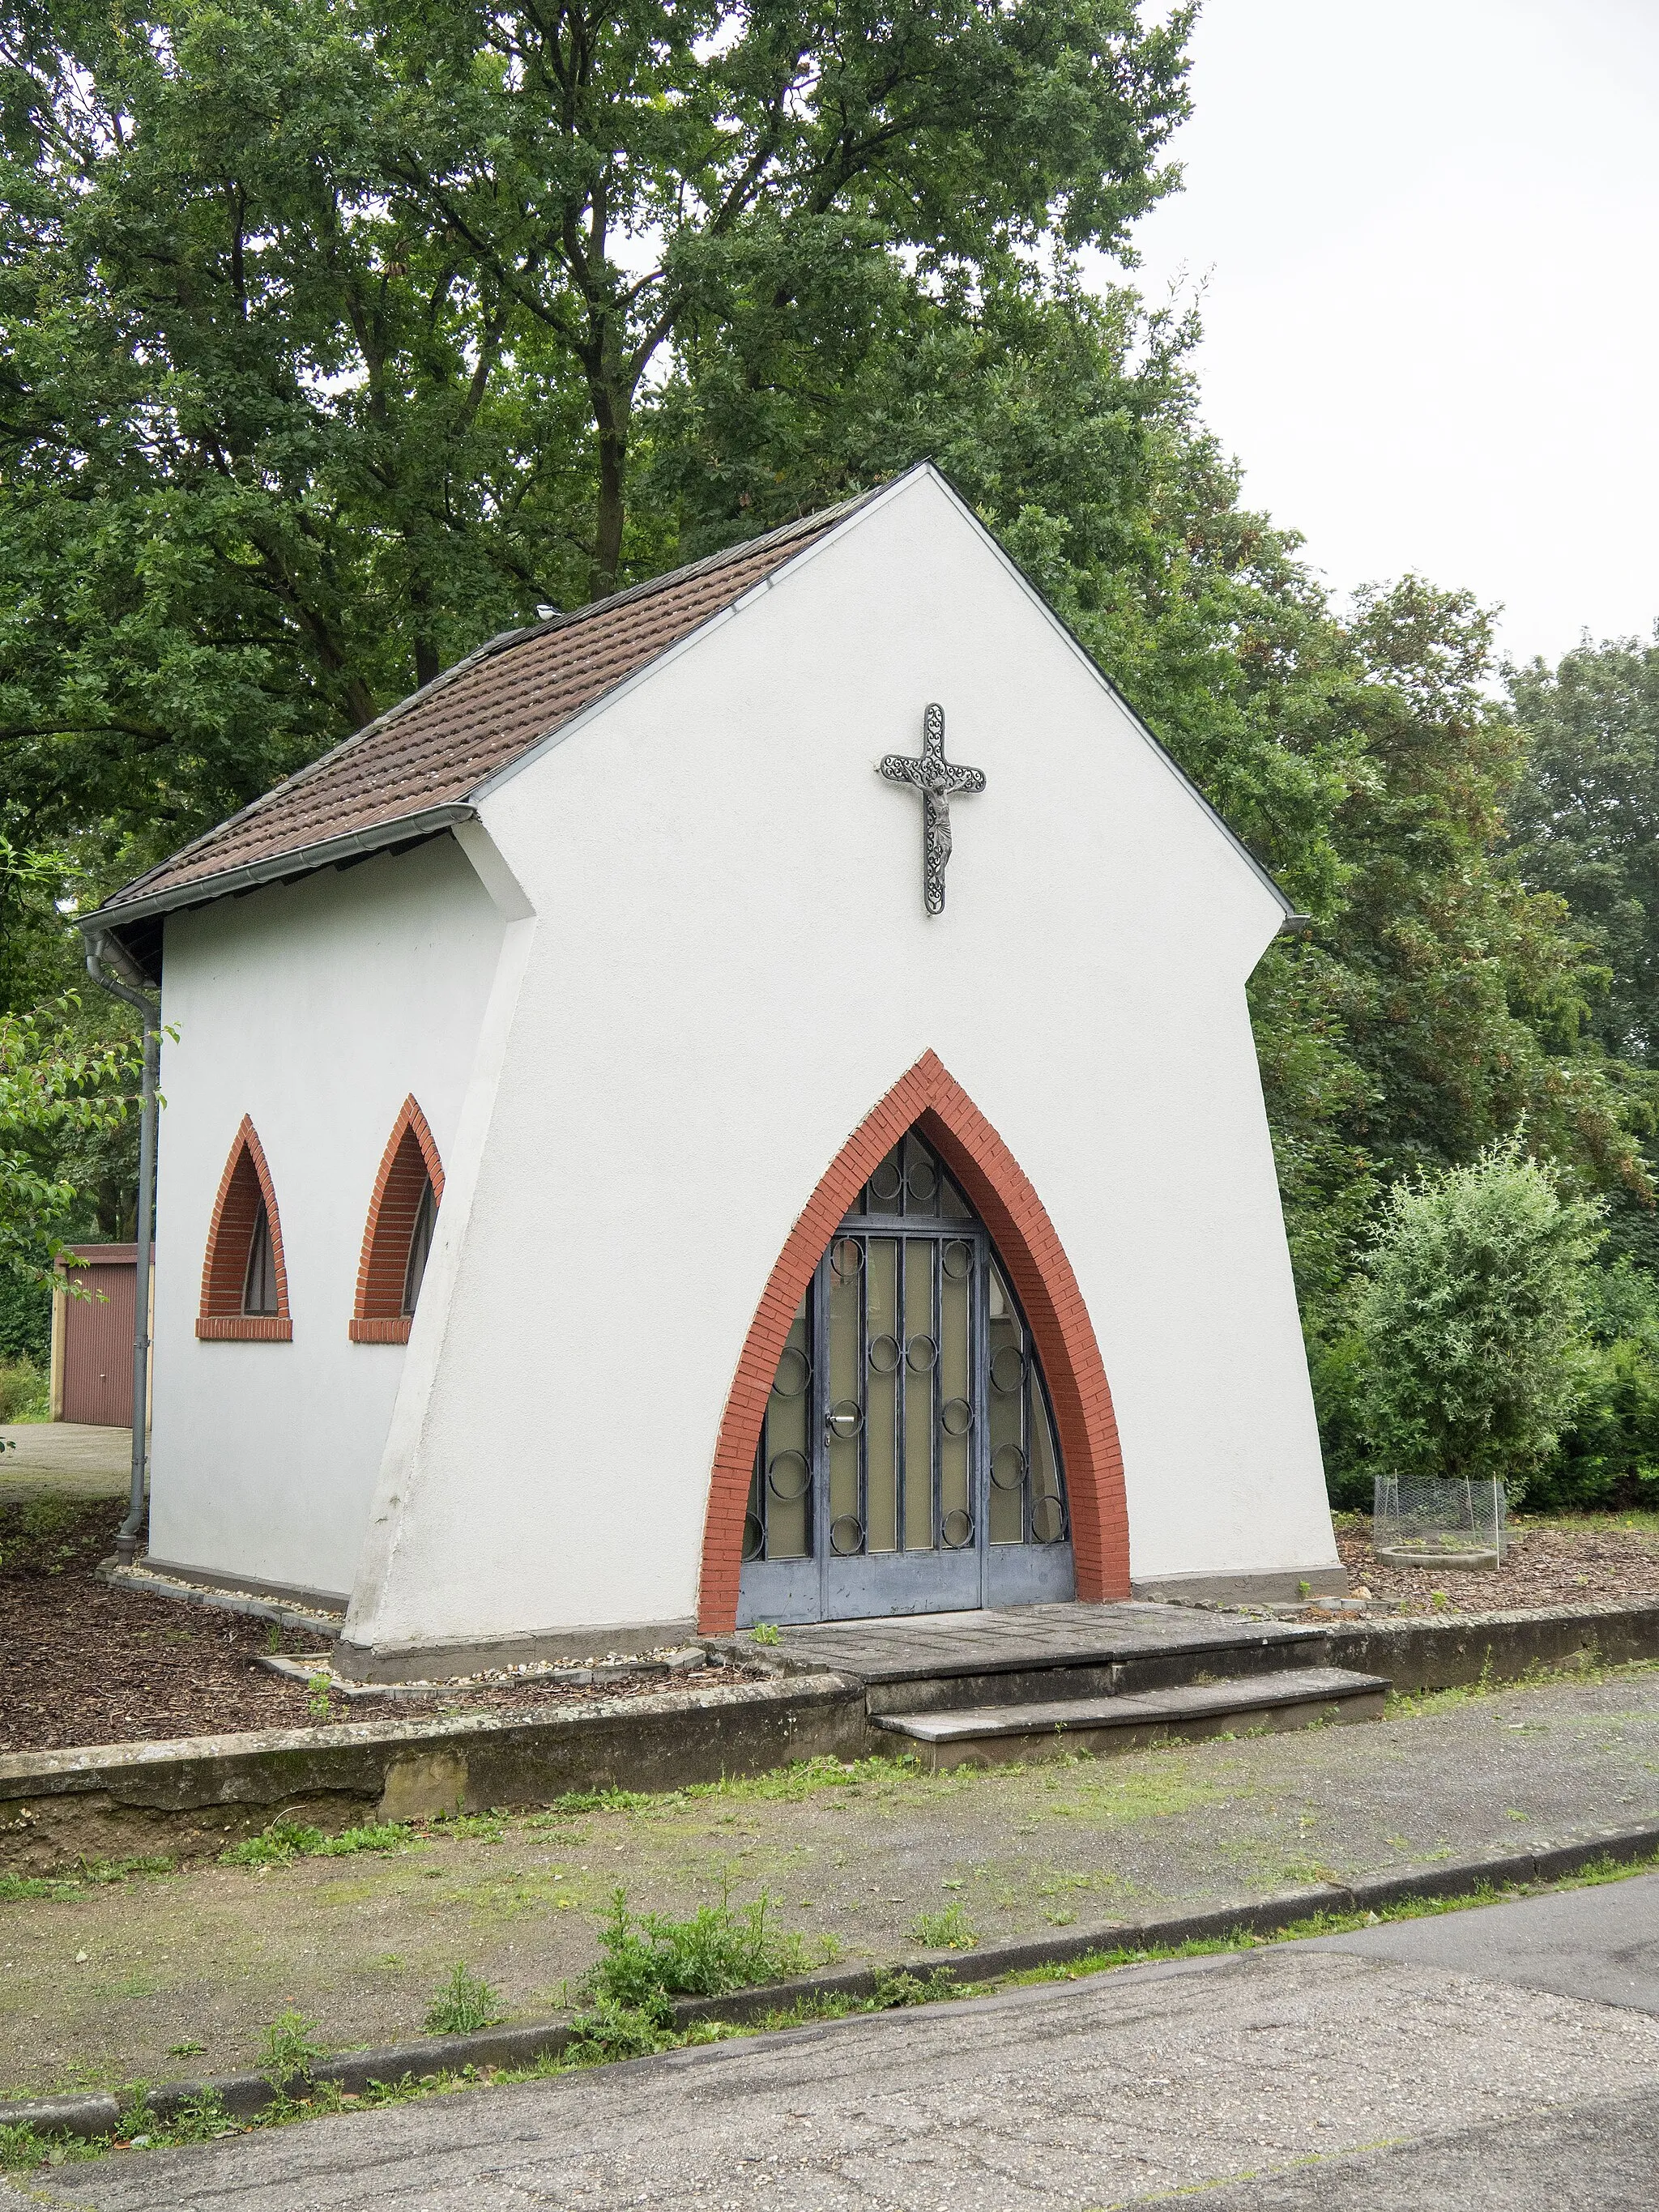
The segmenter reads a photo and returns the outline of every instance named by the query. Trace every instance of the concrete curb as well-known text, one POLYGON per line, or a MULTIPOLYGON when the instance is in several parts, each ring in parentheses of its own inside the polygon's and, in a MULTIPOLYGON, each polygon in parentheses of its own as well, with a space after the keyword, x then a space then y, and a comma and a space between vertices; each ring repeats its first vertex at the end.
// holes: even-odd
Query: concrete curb
MULTIPOLYGON (((1315 1885, 1184 1913, 1137 1916, 1085 1931, 1015 1939, 963 1952, 931 1952, 887 1965, 825 1972, 712 1998, 681 1998, 673 2008, 677 2027, 712 2021, 739 2025, 813 2001, 868 1999, 895 1975, 948 1975, 952 1982, 969 1984, 1043 1966, 1068 1965, 1093 1953, 1170 1948, 1243 1933, 1271 1936, 1317 1914, 1376 1911, 1410 1899, 1434 1899, 1465 1894, 1481 1887, 1559 1880, 1596 1863, 1632 1864, 1659 1855, 1659 1819, 1626 1828, 1600 1830, 1526 1851, 1494 1850, 1461 1861, 1411 1867, 1336 1884, 1315 1885)), ((424 2039, 322 2060, 310 2071, 309 2082, 360 2094, 374 2084, 424 2079, 447 2072, 526 2065, 562 2051, 573 2039, 567 2023, 542 2022, 496 2027, 470 2034, 424 2039)), ((84 2094, 0 2102, 0 2127, 22 2125, 90 2139, 113 2132, 120 2113, 118 2100, 110 2094, 84 2094)), ((148 2092, 147 2106, 157 2121, 166 2121, 205 2094, 217 2094, 232 2118, 252 2119, 276 2100, 271 2083, 257 2073, 168 2083, 148 2092)))
POLYGON ((283 1811, 325 1828, 549 1802, 562 1795, 610 1788, 655 1791, 764 1771, 819 1755, 854 1760, 869 1750, 862 1686, 836 1674, 723 1685, 716 1679, 704 1686, 595 1700, 526 1716, 496 1711, 110 1745, 0 1756, 0 1869, 46 1874, 84 1859, 115 1859, 162 1852, 179 1859, 216 1854, 238 1838, 258 1832, 283 1811))

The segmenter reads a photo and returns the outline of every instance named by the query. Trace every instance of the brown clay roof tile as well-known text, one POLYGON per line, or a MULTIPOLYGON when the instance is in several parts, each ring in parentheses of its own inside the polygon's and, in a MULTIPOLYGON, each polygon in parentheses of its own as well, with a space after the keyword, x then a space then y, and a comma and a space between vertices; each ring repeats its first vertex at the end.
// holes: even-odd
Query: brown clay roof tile
POLYGON ((184 902, 195 885, 210 897, 212 879, 268 865, 332 841, 374 833, 441 807, 462 805, 488 779, 765 579, 840 521, 857 502, 848 502, 580 610, 494 639, 385 714, 106 901, 100 914, 118 923, 125 907, 146 911, 184 902))

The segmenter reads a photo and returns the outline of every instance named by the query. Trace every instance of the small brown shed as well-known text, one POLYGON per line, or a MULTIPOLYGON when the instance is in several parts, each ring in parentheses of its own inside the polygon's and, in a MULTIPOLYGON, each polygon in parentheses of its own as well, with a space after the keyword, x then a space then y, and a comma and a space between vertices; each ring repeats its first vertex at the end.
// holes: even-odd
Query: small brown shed
POLYGON ((52 1420, 130 1427, 132 1420, 132 1376, 137 1247, 136 1243, 70 1246, 71 1257, 58 1266, 93 1295, 72 1297, 60 1291, 53 1299, 51 1366, 51 1414, 52 1420))

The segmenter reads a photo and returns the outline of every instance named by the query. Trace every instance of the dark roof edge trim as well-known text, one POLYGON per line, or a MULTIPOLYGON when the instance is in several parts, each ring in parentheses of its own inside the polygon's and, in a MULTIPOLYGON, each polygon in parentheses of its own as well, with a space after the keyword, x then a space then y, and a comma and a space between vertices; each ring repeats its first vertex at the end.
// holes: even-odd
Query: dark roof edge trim
POLYGON ((422 838, 477 817, 477 809, 469 803, 456 802, 407 815, 351 833, 289 850, 230 870, 176 884, 152 896, 105 905, 76 921, 82 932, 114 929, 156 915, 205 903, 287 878, 313 872, 345 860, 368 856, 386 847, 422 838))

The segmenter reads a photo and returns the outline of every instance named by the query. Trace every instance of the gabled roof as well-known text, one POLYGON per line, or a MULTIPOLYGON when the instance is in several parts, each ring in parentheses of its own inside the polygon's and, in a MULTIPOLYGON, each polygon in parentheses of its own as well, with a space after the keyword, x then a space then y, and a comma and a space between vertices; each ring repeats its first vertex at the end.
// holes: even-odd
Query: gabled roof
POLYGON ((833 532, 860 509, 890 495, 911 477, 929 477, 983 536, 1018 588, 1029 595, 1167 768, 1285 910, 1288 929, 1306 921, 957 494, 928 462, 896 482, 575 611, 498 635, 326 754, 80 918, 83 931, 117 930, 132 950, 158 953, 161 915, 425 838, 476 815, 476 799, 556 733, 833 532))
POLYGON ((112 896, 82 927, 119 925, 425 835, 472 815, 471 798, 492 776, 769 577, 864 502, 848 501, 577 611, 498 635, 321 757, 112 896))

